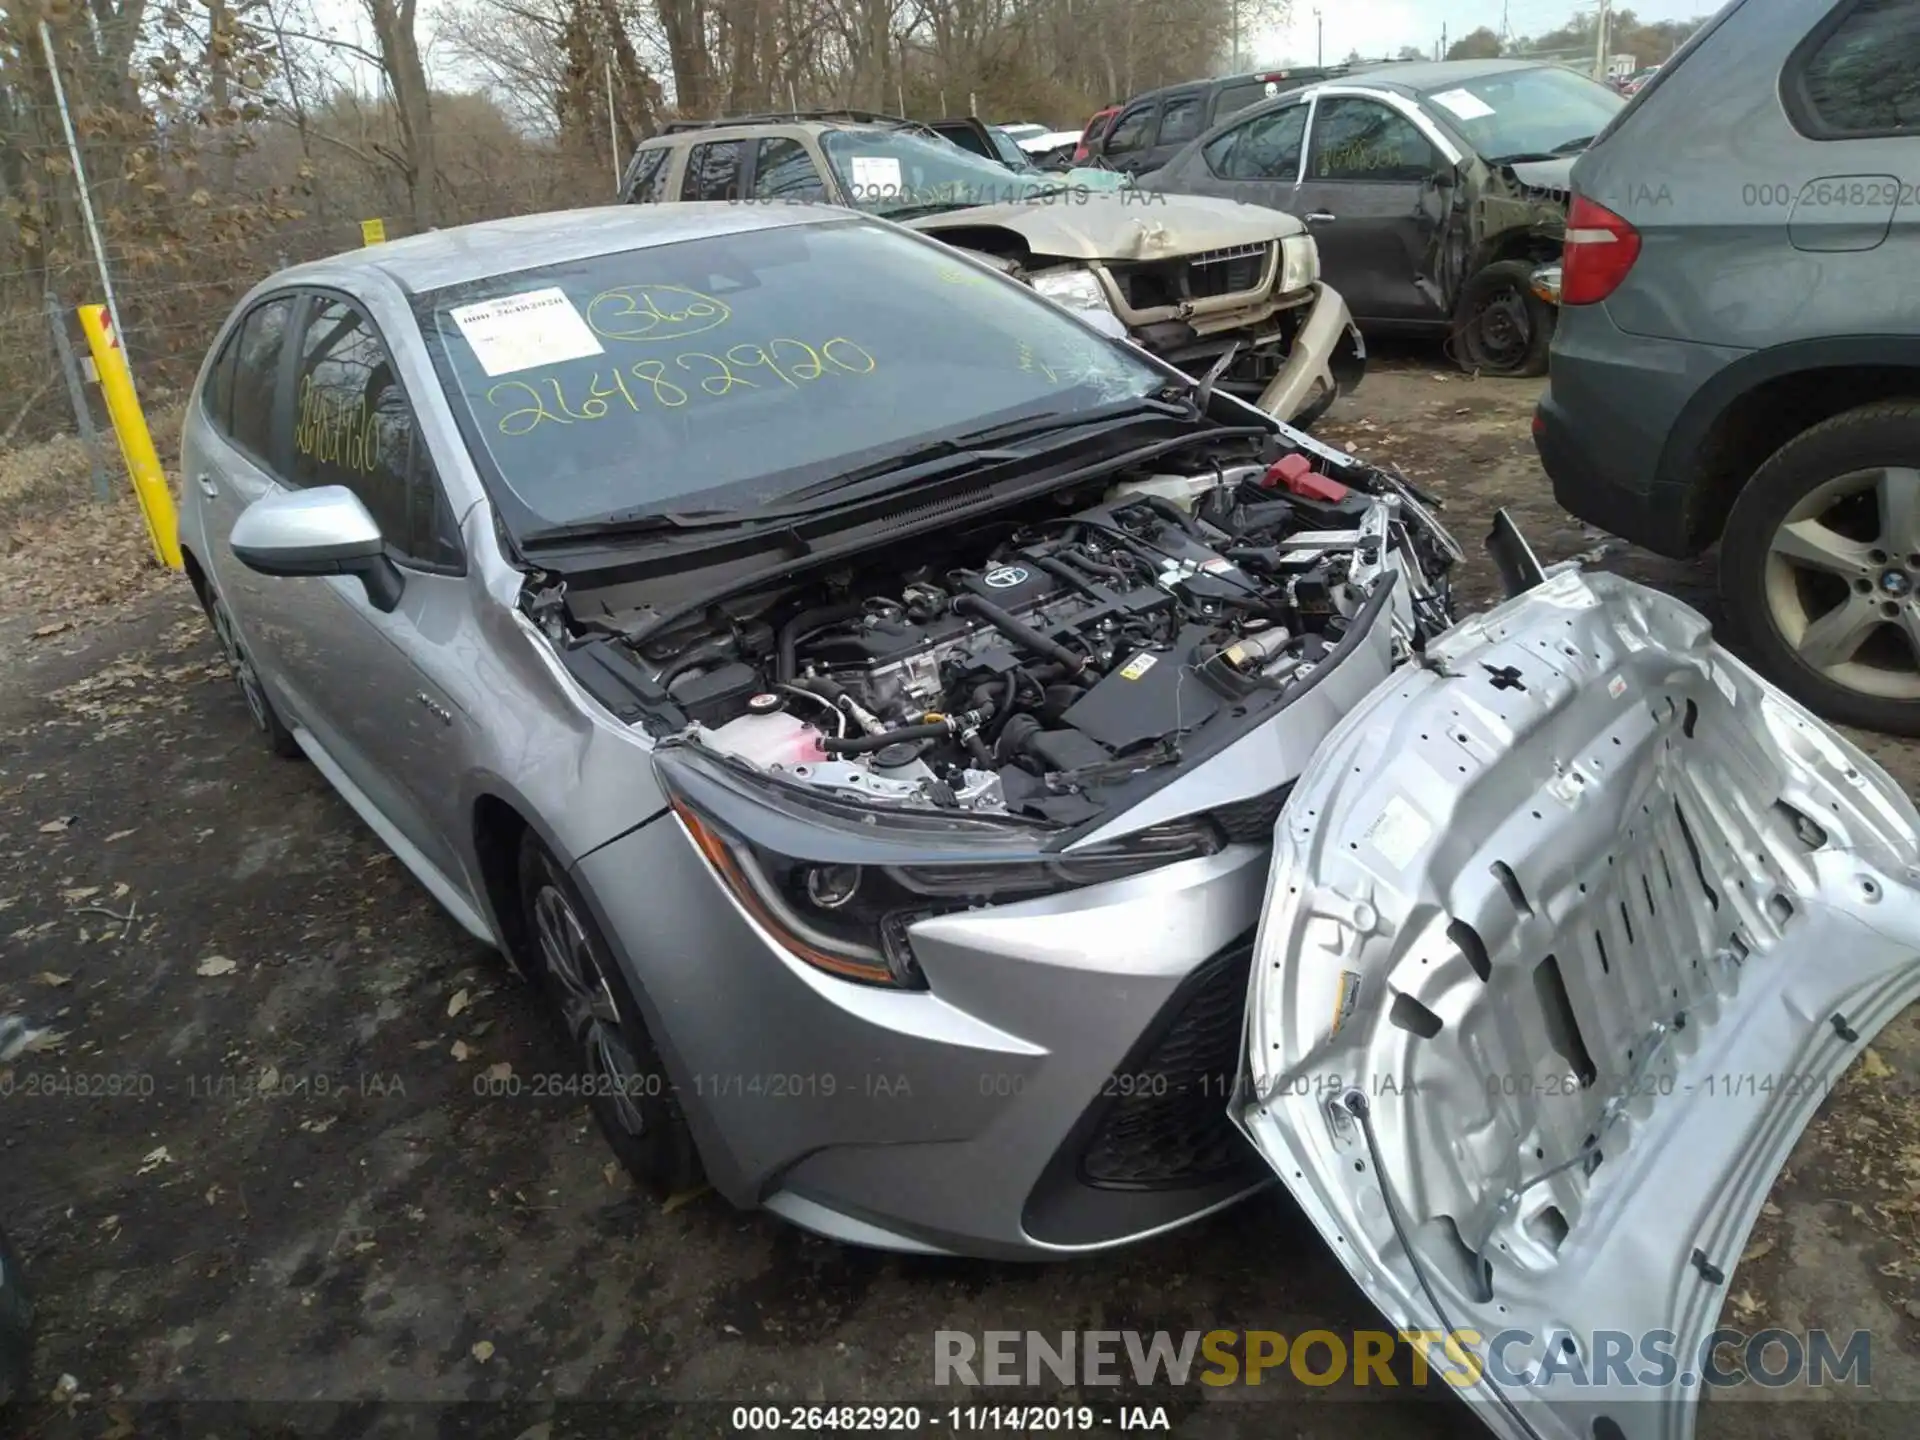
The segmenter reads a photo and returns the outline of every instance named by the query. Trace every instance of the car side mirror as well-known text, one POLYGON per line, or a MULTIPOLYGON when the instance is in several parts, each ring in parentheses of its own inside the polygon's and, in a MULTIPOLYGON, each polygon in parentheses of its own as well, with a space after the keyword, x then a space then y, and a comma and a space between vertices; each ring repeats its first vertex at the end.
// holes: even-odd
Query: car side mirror
POLYGON ((353 575, 361 580, 370 604, 386 613, 397 607, 404 585, 402 574, 386 555, 378 524, 352 490, 337 485, 268 493, 251 503, 236 521, 229 542, 237 560, 260 574, 278 577, 353 575))
POLYGON ((1442 163, 1435 166, 1429 181, 1437 190, 1448 190, 1454 188, 1458 183, 1458 175, 1454 165, 1442 163))

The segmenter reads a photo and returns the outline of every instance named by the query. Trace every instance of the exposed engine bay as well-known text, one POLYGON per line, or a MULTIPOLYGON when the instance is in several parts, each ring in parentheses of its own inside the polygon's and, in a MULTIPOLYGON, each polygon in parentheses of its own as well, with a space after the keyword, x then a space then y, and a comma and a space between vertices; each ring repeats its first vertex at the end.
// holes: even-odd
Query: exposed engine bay
POLYGON ((958 529, 812 582, 711 607, 700 624, 644 640, 637 648, 658 697, 649 726, 791 780, 885 803, 1005 813, 1071 825, 1100 813, 1125 779, 1177 763, 1214 729, 1238 729, 1335 661, 1342 637, 1363 621, 1393 625, 1398 656, 1452 624, 1446 574, 1459 552, 1404 483, 1316 445, 1324 471, 1301 449, 1271 461, 1132 475, 958 529))

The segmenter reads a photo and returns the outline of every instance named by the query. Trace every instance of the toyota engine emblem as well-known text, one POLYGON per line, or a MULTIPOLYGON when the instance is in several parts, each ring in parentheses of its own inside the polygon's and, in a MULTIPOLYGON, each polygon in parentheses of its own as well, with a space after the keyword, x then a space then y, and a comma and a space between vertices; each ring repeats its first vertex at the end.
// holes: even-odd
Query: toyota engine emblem
POLYGON ((991 588, 1002 589, 1015 587, 1025 583, 1029 578, 1030 573, 1026 568, 1017 566, 1003 566, 987 572, 984 577, 985 584, 991 588))

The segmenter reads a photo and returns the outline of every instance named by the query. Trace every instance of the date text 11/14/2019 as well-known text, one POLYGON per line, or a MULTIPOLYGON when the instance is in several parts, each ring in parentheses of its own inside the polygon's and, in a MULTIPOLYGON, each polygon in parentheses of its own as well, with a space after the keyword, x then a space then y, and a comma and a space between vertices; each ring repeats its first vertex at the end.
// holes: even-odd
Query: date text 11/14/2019
POLYGON ((797 1433, 815 1435, 825 1432, 961 1433, 982 1432, 1049 1435, 1104 1430, 1131 1431, 1169 1431, 1172 1424, 1165 1407, 1145 1405, 1104 1406, 1044 1404, 966 1404, 934 1409, 911 1404, 806 1404, 737 1406, 732 1409, 729 1428, 735 1434, 797 1433))
MULTIPOLYGON (((1712 1098, 1762 1098, 1777 1095, 1825 1095, 1832 1087, 1834 1078, 1816 1073, 1713 1072, 1684 1081, 1672 1073, 1648 1074, 1629 1078, 1621 1092, 1627 1098, 1685 1095, 1712 1098)), ((1539 1074, 1490 1074, 1485 1078, 1488 1095, 1549 1097, 1578 1094, 1589 1088, 1591 1080, 1575 1072, 1539 1074)))

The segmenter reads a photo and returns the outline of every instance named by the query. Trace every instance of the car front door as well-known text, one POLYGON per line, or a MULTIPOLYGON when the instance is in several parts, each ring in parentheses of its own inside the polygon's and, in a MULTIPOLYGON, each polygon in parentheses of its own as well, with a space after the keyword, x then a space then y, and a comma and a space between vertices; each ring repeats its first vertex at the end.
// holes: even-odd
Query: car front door
POLYGON ((1155 133, 1159 104, 1158 99, 1141 102, 1129 107, 1116 118, 1098 152, 1109 167, 1127 173, 1138 173, 1150 167, 1142 162, 1155 133))
POLYGON ((1446 317, 1438 296, 1416 284, 1416 278, 1432 269, 1428 256, 1438 223, 1433 178, 1447 163, 1433 142, 1406 112, 1374 96, 1318 93, 1314 99, 1307 144, 1305 172, 1297 193, 1297 214, 1311 226, 1319 245, 1323 276, 1344 297, 1356 319, 1402 323, 1443 321, 1446 317))
POLYGON ((389 348, 361 304, 337 292, 317 291, 307 296, 292 349, 290 431, 278 480, 287 489, 342 486, 354 493, 373 517, 404 580, 399 604, 389 613, 372 606, 360 579, 348 576, 262 579, 274 593, 275 657, 298 715, 324 753, 317 761, 333 781, 348 780, 378 814, 365 816, 397 850, 406 842, 465 899, 474 893, 454 843, 463 759, 472 750, 473 662, 478 655, 461 544, 453 515, 389 348))

